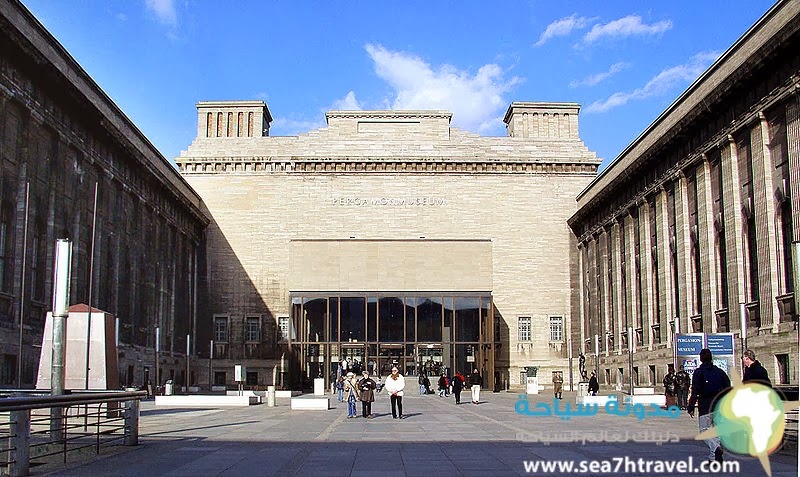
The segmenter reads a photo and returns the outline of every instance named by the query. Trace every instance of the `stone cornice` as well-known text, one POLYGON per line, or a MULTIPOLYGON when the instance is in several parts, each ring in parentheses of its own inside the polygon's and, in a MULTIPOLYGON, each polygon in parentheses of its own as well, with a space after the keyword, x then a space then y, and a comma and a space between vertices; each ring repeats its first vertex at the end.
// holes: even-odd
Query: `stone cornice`
POLYGON ((561 174, 597 174, 598 163, 591 162, 558 162, 447 160, 432 158, 381 158, 377 160, 370 158, 348 158, 344 159, 326 158, 305 159, 261 157, 244 158, 197 158, 189 160, 182 158, 175 161, 182 174, 224 174, 237 173, 258 174, 281 173, 445 173, 494 174, 498 173, 561 174))
POLYGON ((336 118, 357 119, 392 120, 431 119, 446 119, 450 121, 452 117, 452 112, 440 110, 395 110, 354 110, 350 111, 346 110, 326 111, 326 119, 336 118))

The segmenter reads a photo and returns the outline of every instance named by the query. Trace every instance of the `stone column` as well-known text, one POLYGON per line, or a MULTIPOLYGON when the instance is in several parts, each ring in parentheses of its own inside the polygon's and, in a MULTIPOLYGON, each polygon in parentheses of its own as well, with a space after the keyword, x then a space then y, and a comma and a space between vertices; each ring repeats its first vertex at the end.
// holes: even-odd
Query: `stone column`
POLYGON ((654 324, 656 314, 653 306, 657 301, 653 298, 656 292, 653 275, 654 273, 652 242, 652 237, 651 214, 649 202, 645 201, 639 205, 640 229, 640 271, 642 278, 643 296, 643 304, 642 308, 644 316, 642 317, 643 335, 644 345, 648 346, 649 351, 653 349, 652 325, 654 324))
MULTIPOLYGON (((729 305, 747 303, 745 266, 746 260, 746 251, 744 247, 744 219, 741 206, 741 180, 739 172, 738 156, 732 136, 728 136, 727 140, 720 148, 721 155, 722 181, 724 212, 723 216, 727 256, 727 269, 729 305)), ((737 310, 735 319, 731 319, 731 330, 741 329, 737 310)))
MULTIPOLYGON (((800 94, 800 83, 795 86, 795 95, 789 99, 786 112, 788 152, 789 158, 789 185, 791 189, 791 204, 793 227, 793 234, 792 241, 796 242, 800 241, 800 94)), ((795 290, 795 293, 800 293, 800 290, 795 290)))
POLYGON ((670 232, 669 228, 668 195, 663 186, 655 196, 657 239, 657 250, 659 266, 659 277, 660 289, 656 291, 659 295, 659 301, 662 311, 662 336, 667 335, 667 344, 672 347, 673 333, 664 327, 677 316, 676 307, 674 300, 674 289, 675 285, 671 271, 670 232))
POLYGON ((675 184, 676 221, 676 241, 675 245, 678 259, 677 281, 676 285, 679 290, 680 303, 676 304, 677 316, 681 317, 680 329, 682 333, 693 331, 690 317, 695 313, 693 290, 691 282, 692 271, 691 262, 691 242, 689 218, 688 181, 685 174, 682 170, 675 184))
POLYGON ((715 311, 719 308, 718 273, 717 255, 715 251, 715 232, 713 223, 714 201, 711 186, 711 163, 705 155, 697 170, 698 239, 700 248, 702 288, 703 292, 700 310, 703 316, 709 318, 704 320, 704 332, 717 332, 717 327, 715 311), (710 320, 710 324, 705 322, 710 320))
POLYGON ((776 204, 774 196, 773 172, 775 168, 769 148, 769 127, 765 116, 762 111, 758 116, 759 120, 751 130, 751 143, 753 170, 754 207, 757 235, 757 240, 759 291, 760 301, 759 306, 762 326, 772 325, 773 331, 777 332, 780 320, 780 311, 775 297, 780 295, 778 271, 778 231, 776 227, 776 204))

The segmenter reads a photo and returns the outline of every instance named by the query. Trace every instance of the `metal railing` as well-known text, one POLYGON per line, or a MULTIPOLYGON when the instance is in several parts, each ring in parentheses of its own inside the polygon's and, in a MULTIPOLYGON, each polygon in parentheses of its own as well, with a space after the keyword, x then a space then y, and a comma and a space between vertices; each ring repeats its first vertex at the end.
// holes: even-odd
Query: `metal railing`
POLYGON ((76 393, 56 396, 46 395, 31 395, 0 398, 0 475, 19 476, 29 475, 30 467, 44 464, 67 463, 70 457, 76 460, 83 458, 88 454, 99 454, 102 447, 122 444, 128 446, 138 445, 140 400, 147 397, 146 391, 118 392, 76 393))

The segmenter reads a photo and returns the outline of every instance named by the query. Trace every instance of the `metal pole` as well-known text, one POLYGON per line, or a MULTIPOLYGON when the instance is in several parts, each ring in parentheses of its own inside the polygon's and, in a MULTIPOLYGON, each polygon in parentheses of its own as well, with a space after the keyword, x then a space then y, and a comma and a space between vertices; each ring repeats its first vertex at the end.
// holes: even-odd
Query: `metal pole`
MULTIPOLYGON (((56 255, 55 262, 53 304, 52 308, 53 324, 51 371, 51 395, 64 395, 66 345, 66 321, 68 314, 69 292, 71 269, 72 244, 69 239, 59 239, 56 243, 56 255)), ((62 408, 54 407, 51 410, 51 437, 55 439, 61 439, 62 408)))
POLYGON ((190 373, 190 336, 188 333, 186 336, 186 377, 185 381, 186 387, 186 394, 189 395, 190 373))
POLYGON ((160 386, 159 365, 160 338, 159 327, 156 327, 155 331, 156 336, 155 349, 155 378, 156 390, 158 390, 160 386))
MULTIPOLYGON (((741 338, 742 348, 740 355, 742 355, 747 348, 747 311, 745 303, 739 303, 740 327, 740 334, 741 338)), ((740 359, 742 376, 744 376, 744 363, 740 359)))
POLYGON ((634 332, 633 328, 629 326, 628 331, 628 340, 629 370, 629 392, 632 397, 634 393, 634 389, 633 374, 632 375, 633 368, 633 354, 635 346, 635 338, 633 334, 634 332))
POLYGON ((569 369, 569 387, 570 391, 574 391, 573 384, 573 359, 572 342, 571 338, 568 338, 568 347, 569 369))
POLYGON ((595 361, 596 361, 595 366, 595 376, 598 381, 599 381, 599 335, 595 333, 594 337, 595 361))
POLYGON ((93 209, 92 230, 89 254, 90 258, 89 265, 88 288, 87 313, 86 358, 85 383, 85 389, 89 390, 90 355, 91 329, 92 306, 93 278, 93 268, 95 243, 96 225, 97 199, 98 193, 98 183, 95 181, 93 209))
MULTIPOLYGON (((800 321, 800 241, 794 241, 792 244, 792 262, 794 271, 793 276, 794 286, 793 288, 795 317, 800 321)), ((800 329, 798 329, 798 364, 800 367, 800 329)), ((800 451, 797 452, 797 461, 799 467, 800 465, 800 451)), ((797 233, 796 228, 794 233, 797 233)), ((800 369, 799 367, 795 369, 800 369)))
POLYGON ((211 392, 213 388, 213 369, 214 347, 214 341, 213 338, 210 342, 209 366, 209 392, 211 392))
POLYGON ((17 388, 21 390, 22 384, 23 354, 23 335, 24 313, 25 291, 26 266, 27 258, 27 243, 29 212, 29 193, 30 185, 28 181, 26 184, 25 199, 24 225, 23 238, 23 247, 21 271, 20 305, 19 306, 19 351, 17 377, 17 388))

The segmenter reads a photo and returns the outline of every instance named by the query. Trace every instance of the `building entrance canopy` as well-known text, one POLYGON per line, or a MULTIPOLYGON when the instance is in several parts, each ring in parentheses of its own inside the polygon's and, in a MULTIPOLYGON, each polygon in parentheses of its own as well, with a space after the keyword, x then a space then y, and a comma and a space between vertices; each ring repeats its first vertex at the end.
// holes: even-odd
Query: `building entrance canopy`
POLYGON ((415 293, 373 294, 367 293, 362 295, 348 294, 305 295, 292 295, 292 327, 290 346, 294 357, 294 371, 290 377, 292 387, 310 388, 314 378, 324 377, 328 385, 343 371, 368 371, 372 376, 386 377, 393 366, 397 366, 403 374, 413 376, 421 374, 432 375, 461 373, 467 375, 477 368, 483 374, 494 375, 494 344, 500 335, 496 332, 491 294, 486 293, 415 293))

